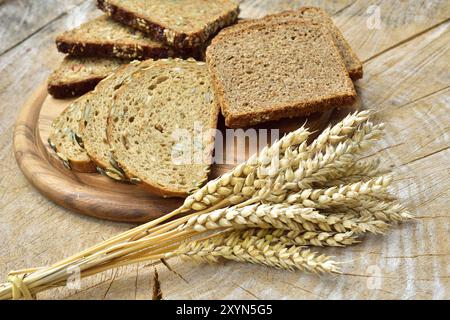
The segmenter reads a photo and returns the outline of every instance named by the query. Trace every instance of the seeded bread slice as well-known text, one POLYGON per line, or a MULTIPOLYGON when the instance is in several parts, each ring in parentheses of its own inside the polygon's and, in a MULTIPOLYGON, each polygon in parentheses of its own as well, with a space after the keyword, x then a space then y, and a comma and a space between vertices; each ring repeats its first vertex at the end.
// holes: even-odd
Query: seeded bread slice
POLYGON ((130 178, 138 179, 150 190, 158 195, 184 197, 192 190, 198 188, 207 178, 214 142, 214 129, 216 128, 219 109, 216 103, 205 64, 193 60, 165 59, 155 61, 152 65, 137 72, 117 91, 108 121, 108 138, 116 162, 130 178))
POLYGON ((56 38, 56 44, 59 51, 65 53, 76 56, 116 57, 116 58, 144 60, 150 58, 162 58, 179 56, 184 57, 192 56, 197 57, 203 56, 200 50, 194 51, 192 50, 178 51, 164 45, 160 42, 153 40, 141 32, 117 22, 105 15, 87 22, 74 29, 65 32, 56 38))
MULTIPOLYGON (((103 103, 109 105, 108 101, 114 90, 118 88, 126 78, 136 70, 140 64, 137 60, 127 65, 121 66, 112 74, 98 84, 95 90, 79 98, 67 108, 52 123, 52 132, 49 138, 49 144, 55 151, 66 167, 81 172, 93 172, 98 171, 110 177, 118 180, 122 177, 121 172, 110 165, 104 170, 99 169, 97 164, 89 153, 92 139, 89 129, 86 133, 86 128, 92 118, 96 118, 102 111, 103 103)), ((104 132, 99 138, 105 138, 106 134, 104 132)), ((103 125, 103 129, 106 130, 106 125, 103 125)))
POLYGON ((146 0, 98 0, 97 3, 99 8, 114 19, 120 22, 142 31, 157 40, 179 49, 194 48, 202 46, 209 38, 222 28, 232 24, 236 21, 239 13, 239 6, 237 2, 233 0, 178 0, 174 1, 146 0))
POLYGON ((355 80, 359 79, 363 77, 363 67, 361 62, 344 37, 331 18, 323 9, 315 7, 304 7, 294 11, 287 11, 267 16, 261 19, 243 21, 222 30, 217 36, 221 36, 229 32, 234 32, 252 25, 258 24, 262 22, 279 22, 288 21, 292 19, 300 19, 313 22, 327 28, 333 38, 334 42, 338 48, 351 78, 355 80))
POLYGON ((66 168, 81 172, 96 172, 96 166, 90 159, 83 147, 79 124, 81 119, 84 117, 85 107, 93 101, 92 93, 89 93, 84 96, 79 98, 64 110, 52 123, 52 131, 49 137, 48 142, 51 148, 55 151, 57 156, 62 160, 66 168))
POLYGON ((65 57, 61 65, 48 77, 48 90, 49 94, 58 99, 81 96, 87 92, 93 90, 98 83, 99 82, 110 74, 121 65, 128 61, 117 59, 91 58, 87 58, 65 57))
POLYGON ((256 24, 214 39, 207 50, 206 58, 215 91, 228 127, 244 127, 259 123, 282 118, 307 115, 313 112, 319 112, 341 105, 353 103, 356 96, 355 90, 336 45, 326 28, 308 21, 294 19, 284 22, 275 22, 256 24))
POLYGON ((98 84, 97 89, 94 91, 95 99, 90 105, 90 109, 85 112, 85 118, 80 123, 83 139, 83 145, 90 158, 97 164, 99 172, 107 176, 116 180, 128 180, 123 171, 118 166, 111 157, 111 152, 106 132, 108 115, 113 102, 113 97, 115 93, 133 73, 152 64, 153 60, 143 61, 144 62, 132 61, 129 65, 121 67, 113 74, 98 84))

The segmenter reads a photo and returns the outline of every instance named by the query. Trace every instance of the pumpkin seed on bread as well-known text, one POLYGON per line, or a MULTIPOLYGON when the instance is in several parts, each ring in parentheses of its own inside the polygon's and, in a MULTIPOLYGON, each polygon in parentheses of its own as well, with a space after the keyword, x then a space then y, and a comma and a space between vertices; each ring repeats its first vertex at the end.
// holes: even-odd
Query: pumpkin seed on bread
MULTIPOLYGON (((92 172, 99 171, 98 165, 100 164, 100 172, 104 173, 108 176, 117 180, 123 179, 122 173, 108 163, 103 166, 102 157, 94 153, 95 145, 94 141, 105 139, 106 134, 100 130, 94 133, 100 136, 92 136, 90 124, 95 123, 97 118, 104 113, 103 109, 105 102, 108 107, 111 100, 108 100, 114 92, 130 74, 137 70, 139 63, 137 61, 121 67, 114 73, 99 83, 95 90, 79 98, 63 111, 63 113, 54 120, 52 124, 52 131, 49 140, 49 144, 56 152, 58 156, 68 168, 81 172, 92 172)), ((103 125, 103 130, 106 130, 106 125, 103 125)))
POLYGON ((82 128, 83 141, 84 147, 90 158, 97 164, 100 172, 116 180, 127 180, 126 176, 116 164, 111 157, 111 151, 106 132, 107 130, 107 120, 113 101, 114 94, 133 73, 153 63, 152 60, 141 62, 135 61, 118 69, 115 73, 101 82, 93 93, 95 97, 91 104, 89 111, 85 113, 85 117, 80 124, 82 128))
POLYGON ((117 91, 108 121, 108 137, 114 159, 128 177, 137 179, 152 192, 164 196, 175 196, 184 197, 192 190, 197 188, 207 179, 214 142, 214 135, 210 130, 216 128, 219 108, 216 103, 205 64, 194 60, 164 59, 155 61, 152 65, 134 73, 126 83, 117 91))
POLYGON ((51 148, 55 151, 57 156, 62 160, 66 168, 81 172, 96 172, 96 165, 91 160, 84 148, 80 131, 80 127, 79 123, 84 116, 86 106, 90 104, 92 100, 92 95, 89 93, 84 96, 77 99, 70 105, 56 118, 52 121, 52 131, 48 139, 48 142, 51 148))

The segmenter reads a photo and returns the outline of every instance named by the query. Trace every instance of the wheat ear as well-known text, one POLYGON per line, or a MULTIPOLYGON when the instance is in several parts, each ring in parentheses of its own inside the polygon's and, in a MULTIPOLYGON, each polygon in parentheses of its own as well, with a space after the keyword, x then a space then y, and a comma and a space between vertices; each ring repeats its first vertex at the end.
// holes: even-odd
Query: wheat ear
POLYGON ((343 232, 345 233, 334 232, 296 231, 277 229, 260 229, 252 228, 242 231, 242 239, 251 236, 255 236, 270 242, 271 243, 282 243, 287 245, 308 246, 317 246, 321 247, 328 246, 343 247, 359 243, 358 236, 351 232, 343 232))
POLYGON ((311 144, 308 148, 308 153, 313 154, 323 151, 327 145, 332 145, 341 142, 347 138, 351 137, 357 129, 359 125, 368 120, 372 112, 366 109, 365 111, 357 112, 348 115, 342 120, 333 126, 327 127, 311 144))
POLYGON ((328 257, 324 255, 319 255, 309 250, 305 250, 297 246, 289 246, 279 243, 275 244, 255 236, 250 236, 243 238, 241 232, 231 232, 230 234, 220 235, 218 239, 212 239, 204 241, 184 243, 174 252, 167 254, 167 258, 179 255, 183 257, 188 257, 211 262, 216 262, 218 257, 239 262, 247 262, 256 264, 260 264, 272 267, 290 270, 292 271, 296 269, 316 273, 322 273, 326 272, 339 273, 340 271, 336 263, 328 257))
POLYGON ((259 228, 266 229, 270 228, 297 231, 308 231, 315 232, 319 231, 330 232, 346 232, 351 231, 355 233, 369 232, 376 233, 382 233, 387 229, 388 225, 384 222, 353 215, 343 214, 323 215, 311 208, 305 208, 300 205, 276 204, 255 204, 244 207, 233 207, 216 210, 212 212, 198 215, 192 215, 187 222, 179 227, 179 230, 193 230, 200 233, 209 230, 232 228, 238 229, 251 228, 259 228))

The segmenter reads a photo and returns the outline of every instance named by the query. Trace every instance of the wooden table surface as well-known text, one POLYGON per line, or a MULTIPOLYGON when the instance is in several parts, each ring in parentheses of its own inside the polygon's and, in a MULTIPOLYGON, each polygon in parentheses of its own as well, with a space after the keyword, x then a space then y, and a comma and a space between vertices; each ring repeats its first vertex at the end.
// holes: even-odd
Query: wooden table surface
MULTIPOLYGON (((343 265, 344 274, 339 276, 317 276, 298 272, 294 273, 257 266, 230 263, 218 265, 201 265, 175 260, 171 262, 172 268, 182 275, 185 281, 161 265, 157 266, 164 299, 265 299, 272 298, 295 299, 423 299, 450 298, 450 212, 449 197, 450 175, 450 20, 450 1, 404 1, 353 0, 329 1, 248 0, 241 3, 241 17, 255 17, 303 5, 319 5, 327 10, 364 63, 365 78, 356 83, 364 108, 377 110, 376 121, 387 121, 387 135, 374 152, 383 158, 383 165, 394 170, 396 183, 393 190, 417 216, 417 221, 395 227, 386 236, 367 236, 362 244, 344 249, 327 250, 328 254, 335 255, 337 260, 350 262, 343 265)), ((21 106, 32 91, 45 80, 49 73, 63 58, 55 49, 54 39, 57 34, 100 14, 92 0, 0 0, 0 164, 0 277, 6 277, 9 270, 50 264, 127 229, 133 225, 106 222, 69 212, 47 200, 28 184, 16 164, 12 149, 12 134, 14 122, 21 106)), ((40 294, 37 298, 104 299, 152 299, 153 267, 143 264, 114 270, 83 280, 80 289, 61 288, 40 294)))

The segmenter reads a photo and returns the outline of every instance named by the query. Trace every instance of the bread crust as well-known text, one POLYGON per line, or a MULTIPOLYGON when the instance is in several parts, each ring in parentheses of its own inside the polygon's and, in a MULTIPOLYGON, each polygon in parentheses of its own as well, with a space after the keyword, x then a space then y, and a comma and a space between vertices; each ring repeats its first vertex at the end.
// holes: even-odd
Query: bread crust
MULTIPOLYGON (((174 197, 185 198, 190 192, 181 192, 174 188, 169 187, 171 186, 164 187, 144 181, 138 184, 146 190, 156 195, 167 198, 174 197)), ((209 128, 213 129, 217 128, 218 117, 220 110, 220 106, 216 100, 215 104, 215 108, 212 113, 209 124, 209 128)), ((107 136, 111 142, 111 139, 114 122, 111 113, 107 120, 107 136)), ((133 174, 128 168, 120 163, 120 161, 117 161, 117 164, 122 170, 129 179, 136 178, 140 179, 133 174)), ((118 90, 114 96, 114 100, 119 99, 121 94, 127 90, 127 82, 118 90)), ((214 147, 214 141, 215 135, 211 137, 212 141, 210 145, 210 150, 207 150, 211 160, 213 155, 214 147)), ((132 76, 128 78, 128 81, 132 81, 131 77, 137 75, 140 71, 136 71, 132 76)), ((208 179, 206 175, 205 180, 208 179)))
POLYGON ((235 9, 225 13, 216 21, 207 27, 197 32, 189 34, 174 31, 167 27, 151 21, 140 15, 126 10, 122 8, 112 4, 106 0, 97 0, 97 5, 100 10, 104 11, 107 15, 120 22, 148 34, 154 39, 162 42, 168 45, 179 49, 194 48, 200 47, 205 43, 206 43, 209 37, 215 34, 222 28, 232 24, 237 20, 239 13, 239 6, 236 5, 235 9))
POLYGON ((75 161, 71 160, 73 161, 69 161, 71 170, 72 170, 83 173, 95 173, 97 172, 97 168, 96 164, 92 161, 88 162, 79 162, 75 161))
POLYGON ((350 56, 352 62, 350 65, 346 65, 347 70, 351 79, 355 81, 359 79, 363 78, 363 65, 345 38, 340 31, 334 24, 331 18, 323 9, 316 7, 303 7, 296 10, 290 10, 265 16, 264 18, 258 19, 251 19, 242 21, 237 24, 231 26, 220 31, 216 38, 224 36, 231 32, 235 32, 240 30, 243 28, 263 22, 275 22, 283 18, 298 19, 303 19, 301 18, 295 18, 295 15, 302 14, 309 11, 315 12, 319 16, 327 21, 333 30, 329 31, 336 35, 337 40, 333 35, 333 39, 345 62, 346 56, 350 56), (345 51, 343 53, 336 42, 337 41, 345 47, 345 51))
POLYGON ((62 99, 76 97, 83 95, 88 92, 93 90, 96 86, 104 77, 98 77, 96 76, 91 78, 82 80, 80 81, 76 81, 68 83, 54 82, 48 81, 47 87, 48 93, 52 96, 57 99, 62 99))
MULTIPOLYGON (((96 165, 96 167, 100 168, 104 170, 108 170, 111 165, 110 163, 106 163, 101 159, 98 156, 95 152, 91 151, 89 144, 89 139, 86 138, 84 142, 86 151, 91 159, 96 165)), ((135 61, 128 65, 121 66, 112 74, 108 77, 113 77, 127 69, 133 67, 133 66, 138 67, 122 82, 124 83, 137 71, 141 68, 145 67, 151 60, 148 62, 141 62, 135 61)), ((84 131, 85 127, 84 123, 80 121, 80 131, 84 131)), ((128 181, 130 177, 125 174, 122 181, 128 181)), ((101 90, 101 83, 97 90, 101 90)), ((105 126, 105 130, 107 130, 107 126, 105 126)), ((104 80, 107 81, 106 77, 104 80)), ((109 114, 109 109, 108 112, 109 114)))
POLYGON ((166 47, 157 47, 127 44, 90 42, 76 42, 68 40, 63 36, 61 36, 56 39, 56 44, 58 51, 74 56, 95 57, 109 57, 125 59, 133 59, 144 60, 152 58, 155 59, 159 59, 171 57, 178 57, 185 58, 192 57, 198 59, 204 59, 204 48, 177 50, 166 47))
MULTIPOLYGON (((61 134, 61 130, 69 130, 74 134, 79 137, 80 131, 74 128, 69 127, 65 127, 67 124, 66 117, 76 117, 78 122, 78 115, 84 113, 84 103, 90 99, 90 94, 89 94, 76 100, 69 106, 56 118, 52 121, 52 131, 47 141, 50 147, 55 153, 57 158, 60 159, 66 168, 74 171, 86 173, 92 173, 96 172, 96 165, 89 157, 86 152, 85 156, 77 157, 72 157, 67 154, 68 149, 62 150, 60 149, 61 139, 66 139, 61 134)), ((79 141, 74 135, 73 140, 73 147, 83 149, 81 141, 79 141)), ((67 137, 68 133, 66 131, 65 136, 67 137)))
MULTIPOLYGON (((253 24, 233 32, 229 32, 213 39, 210 47, 208 47, 206 54, 206 60, 211 78, 212 84, 216 92, 216 98, 220 105, 225 121, 226 126, 233 128, 237 128, 246 127, 264 122, 300 116, 306 116, 315 112, 320 112, 330 107, 334 107, 354 103, 356 99, 356 92, 350 78, 344 79, 352 90, 349 92, 322 98, 320 102, 314 100, 275 105, 263 112, 259 111, 253 112, 245 112, 238 114, 235 112, 230 112, 230 106, 225 97, 225 89, 220 82, 214 69, 211 53, 215 45, 227 37, 232 37, 248 30, 263 28, 268 24, 262 23, 257 24, 253 24)), ((309 25, 313 25, 323 30, 325 35, 329 38, 330 44, 339 54, 339 50, 328 31, 316 24, 298 19, 293 19, 292 22, 271 23, 271 26, 278 27, 285 24, 294 23, 309 25)), ((336 67, 342 69, 344 74, 349 74, 342 60, 336 67)))

